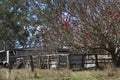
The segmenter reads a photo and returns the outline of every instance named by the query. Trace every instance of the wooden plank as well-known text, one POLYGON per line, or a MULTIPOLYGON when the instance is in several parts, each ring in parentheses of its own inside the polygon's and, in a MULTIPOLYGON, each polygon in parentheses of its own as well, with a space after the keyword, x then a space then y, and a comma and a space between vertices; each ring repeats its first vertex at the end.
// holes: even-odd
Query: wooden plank
POLYGON ((31 55, 22 55, 20 56, 10 56, 10 58, 16 58, 27 57, 31 55))

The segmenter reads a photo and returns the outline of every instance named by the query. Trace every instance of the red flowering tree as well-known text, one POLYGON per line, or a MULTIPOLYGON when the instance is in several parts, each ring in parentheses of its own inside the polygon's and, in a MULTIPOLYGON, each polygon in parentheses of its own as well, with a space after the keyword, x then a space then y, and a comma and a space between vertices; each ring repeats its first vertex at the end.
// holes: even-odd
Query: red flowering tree
MULTIPOLYGON (((113 59, 113 63, 117 66, 118 66, 118 62, 120 47, 120 6, 120 2, 117 0, 41 0, 41 3, 43 3, 46 5, 44 9, 39 9, 38 7, 37 12, 42 16, 44 16, 42 23, 43 24, 47 26, 47 31, 45 31, 46 38, 45 39, 50 42, 53 43, 51 44, 58 47, 60 46, 67 45, 65 46, 70 46, 75 49, 79 49, 78 50, 82 47, 87 48, 97 48, 104 49, 110 53, 113 59)), ((38 2, 36 5, 37 6, 38 2)))

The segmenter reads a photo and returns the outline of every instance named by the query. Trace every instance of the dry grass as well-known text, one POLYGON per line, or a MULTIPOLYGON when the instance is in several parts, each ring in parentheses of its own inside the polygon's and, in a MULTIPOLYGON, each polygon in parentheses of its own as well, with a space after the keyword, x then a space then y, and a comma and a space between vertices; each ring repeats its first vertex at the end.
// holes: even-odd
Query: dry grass
POLYGON ((97 70, 98 71, 93 70, 87 71, 79 71, 73 72, 69 70, 65 69, 59 70, 45 70, 35 69, 35 72, 31 72, 30 69, 26 69, 12 70, 10 74, 9 71, 10 70, 5 69, 1 69, 0 72, 0 80, 120 80, 120 69, 116 69, 108 68, 105 70, 101 70, 103 71, 97 70))
POLYGON ((10 74, 8 69, 1 69, 0 72, 0 80, 21 80, 29 78, 34 78, 34 73, 29 70, 22 69, 20 70, 12 70, 10 74))
POLYGON ((71 74, 70 73, 72 72, 66 69, 62 70, 45 70, 35 69, 35 72, 31 72, 31 70, 29 69, 24 69, 12 70, 10 74, 9 71, 10 70, 5 69, 1 69, 0 72, 0 80, 32 80, 37 79, 42 80, 40 79, 45 80, 43 79, 48 80, 54 80, 52 79, 57 80, 63 78, 61 79, 65 78, 63 79, 68 78, 69 78, 71 74))

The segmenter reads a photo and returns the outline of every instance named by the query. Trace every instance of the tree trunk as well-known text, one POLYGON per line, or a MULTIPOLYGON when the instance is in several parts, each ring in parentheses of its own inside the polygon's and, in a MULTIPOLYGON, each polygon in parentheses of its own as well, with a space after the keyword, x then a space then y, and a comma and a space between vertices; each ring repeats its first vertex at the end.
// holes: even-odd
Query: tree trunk
POLYGON ((114 67, 119 67, 120 66, 120 62, 119 64, 120 60, 117 54, 111 54, 114 67))
POLYGON ((120 62, 119 51, 117 47, 115 47, 114 43, 110 42, 106 45, 106 46, 105 50, 109 52, 111 54, 112 60, 114 67, 119 67, 120 63, 118 62, 120 62))

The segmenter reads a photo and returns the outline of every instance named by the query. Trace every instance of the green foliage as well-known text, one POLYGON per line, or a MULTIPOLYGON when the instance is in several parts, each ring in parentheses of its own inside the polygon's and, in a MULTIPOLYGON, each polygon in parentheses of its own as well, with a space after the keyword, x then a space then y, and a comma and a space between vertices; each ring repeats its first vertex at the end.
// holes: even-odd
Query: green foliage
MULTIPOLYGON (((14 0, 3 0, 1 1, 0 10, 0 35, 1 33, 0 39, 0 43, 1 41, 0 45, 3 45, 3 42, 5 42, 7 46, 7 49, 15 48, 16 41, 18 41, 23 45, 25 45, 25 41, 27 39, 28 35, 28 33, 26 29, 25 28, 27 22, 26 17, 26 11, 28 10, 25 10, 25 5, 24 7, 25 1, 23 0, 18 1, 14 0), (24 41, 24 42, 20 42, 23 41, 24 41)), ((3 48, 3 46, 0 47, 3 48)))

